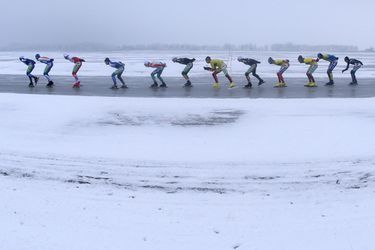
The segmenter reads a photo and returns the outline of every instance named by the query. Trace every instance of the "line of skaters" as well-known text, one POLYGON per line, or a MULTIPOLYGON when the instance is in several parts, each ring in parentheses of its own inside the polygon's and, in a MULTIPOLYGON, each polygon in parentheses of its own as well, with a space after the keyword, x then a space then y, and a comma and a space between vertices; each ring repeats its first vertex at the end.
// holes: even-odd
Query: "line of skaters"
MULTIPOLYGON (((308 69, 306 73, 309 82, 304 86, 313 88, 318 86, 314 78, 313 73, 317 70, 319 61, 323 60, 329 63, 327 72, 329 81, 326 84, 326 86, 334 86, 333 72, 339 62, 339 58, 333 55, 319 53, 316 58, 306 58, 301 55, 297 58, 299 63, 308 65, 308 69)), ((214 59, 208 56, 204 59, 208 65, 204 67, 204 70, 211 72, 214 80, 213 88, 217 89, 221 87, 217 76, 221 73, 225 75, 229 82, 228 89, 237 87, 228 71, 228 67, 224 60, 218 59, 214 59)), ((163 72, 168 65, 164 62, 146 61, 144 64, 145 67, 153 69, 151 76, 153 82, 150 87, 153 88, 167 88, 167 85, 162 77, 163 72)), ((251 58, 238 57, 238 61, 250 67, 245 74, 247 83, 243 88, 252 88, 253 86, 250 75, 254 76, 258 81, 259 86, 266 82, 257 74, 257 67, 261 62, 251 58)), ((121 88, 128 88, 122 76, 125 70, 125 64, 120 61, 113 61, 109 58, 105 58, 104 63, 109 66, 116 69, 111 75, 113 83, 112 89, 119 89, 117 80, 121 82, 121 88)), ((289 69, 290 65, 289 59, 274 59, 270 57, 267 63, 281 67, 277 73, 278 83, 273 87, 280 88, 287 87, 283 74, 289 69)), ((180 58, 174 57, 171 62, 186 65, 182 72, 182 75, 186 81, 184 87, 189 88, 193 86, 188 73, 194 68, 195 58, 180 58)), ((46 65, 43 74, 48 82, 46 86, 51 88, 55 85, 49 74, 54 65, 54 59, 36 53, 35 60, 46 65)), ((63 57, 74 64, 72 75, 74 79, 73 88, 81 88, 81 82, 77 74, 86 60, 66 54, 63 57)), ((30 81, 29 87, 35 87, 40 78, 32 74, 37 61, 24 57, 20 57, 19 60, 28 66, 26 73, 30 81)), ((347 66, 342 72, 343 73, 349 69, 352 64, 351 76, 352 80, 351 85, 357 85, 356 71, 363 66, 362 62, 354 58, 345 57, 344 60, 347 66)))

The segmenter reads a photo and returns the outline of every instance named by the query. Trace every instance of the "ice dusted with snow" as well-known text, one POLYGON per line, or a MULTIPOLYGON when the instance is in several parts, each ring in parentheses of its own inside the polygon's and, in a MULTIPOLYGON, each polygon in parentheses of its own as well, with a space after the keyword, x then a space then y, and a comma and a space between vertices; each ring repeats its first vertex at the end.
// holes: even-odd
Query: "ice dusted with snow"
POLYGON ((375 243, 373 235, 375 228, 375 135, 373 131, 375 122, 375 99, 302 99, 284 100, 158 99, 48 96, 0 94, 0 190, 0 249, 72 249, 105 249, 176 250, 206 249, 329 250, 355 249, 372 250, 375 243))
MULTIPOLYGON (((273 65, 268 64, 268 58, 272 57, 276 59, 289 59, 292 65, 284 75, 290 78, 297 77, 304 77, 308 66, 300 64, 297 60, 298 55, 302 54, 307 57, 316 57, 318 52, 236 52, 230 51, 226 52, 220 51, 195 52, 177 51, 119 51, 115 52, 82 52, 71 52, 68 54, 81 57, 87 60, 79 74, 85 76, 103 76, 110 75, 114 70, 104 64, 104 60, 107 56, 113 60, 122 60, 126 65, 126 70, 125 74, 128 76, 146 76, 150 74, 151 70, 143 66, 145 60, 153 60, 166 62, 168 66, 165 70, 164 76, 180 76, 183 69, 183 65, 175 64, 171 61, 173 57, 193 57, 197 59, 194 67, 191 72, 192 76, 208 75, 208 73, 202 69, 206 65, 204 61, 206 56, 223 59, 228 65, 231 74, 242 75, 247 71, 248 67, 236 61, 238 56, 248 57, 256 59, 262 62, 258 69, 259 74, 265 77, 275 77, 278 67, 273 65)), ((345 56, 353 57, 362 61, 365 66, 358 72, 358 76, 362 78, 369 78, 375 76, 375 53, 369 53, 360 52, 356 53, 333 53, 341 59, 334 73, 335 77, 339 78, 344 77, 350 77, 348 72, 342 75, 341 71, 346 66, 343 60, 345 56)), ((29 52, 0 52, 0 74, 25 74, 26 66, 19 62, 18 57, 23 56, 33 58, 36 52, 29 52)), ((37 52, 55 59, 55 67, 51 70, 51 75, 70 75, 73 67, 72 64, 63 58, 65 52, 37 52)), ((327 77, 326 73, 328 66, 328 62, 320 61, 318 70, 315 75, 318 77, 327 77)), ((44 65, 38 63, 35 70, 36 74, 43 74, 44 65)))

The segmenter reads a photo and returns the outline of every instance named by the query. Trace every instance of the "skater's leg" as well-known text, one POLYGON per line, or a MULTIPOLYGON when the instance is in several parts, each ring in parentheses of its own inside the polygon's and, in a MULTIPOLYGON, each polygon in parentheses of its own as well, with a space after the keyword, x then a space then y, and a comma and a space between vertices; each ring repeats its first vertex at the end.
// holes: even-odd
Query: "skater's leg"
POLYGON ((254 70, 254 66, 255 65, 251 66, 245 74, 246 79, 247 79, 249 85, 251 85, 251 80, 250 75, 253 71, 254 70))
POLYGON ((46 66, 43 74, 50 84, 50 82, 52 82, 50 75, 49 77, 49 72, 50 72, 53 66, 53 64, 47 64, 46 66))
POLYGON ((183 70, 182 74, 183 78, 188 81, 189 81, 189 77, 183 70))
POLYGON ((311 73, 310 79, 311 77, 311 82, 314 83, 315 83, 315 80, 312 74, 311 73))
POLYGON ((117 78, 119 79, 123 86, 126 85, 125 82, 122 77, 123 71, 124 73, 124 68, 121 68, 117 74, 117 78))
POLYGON ((283 78, 282 73, 278 72, 277 74, 278 78, 278 82, 281 83, 285 83, 283 78))
POLYGON ((192 84, 188 75, 188 74, 193 67, 193 63, 189 63, 189 65, 188 63, 182 73, 182 75, 187 82, 186 82, 184 86, 187 87, 191 87, 192 85, 192 84))
POLYGON ((249 85, 250 84, 251 84, 250 74, 246 72, 245 75, 246 79, 249 85))
POLYGON ((256 65, 255 63, 254 68, 252 72, 253 76, 257 78, 260 83, 263 82, 263 79, 259 78, 261 77, 256 73, 257 67, 257 63, 256 65))
POLYGON ((28 77, 30 81, 30 84, 33 84, 33 81, 32 80, 37 78, 35 76, 31 74, 35 67, 34 65, 30 65, 27 70, 26 74, 28 77))
POLYGON ((278 77, 280 83, 285 83, 285 81, 283 77, 284 72, 290 67, 286 65, 281 67, 279 72, 277 73, 278 77))
MULTIPOLYGON (((39 79, 39 77, 37 77, 34 75, 32 73, 35 67, 35 65, 31 65, 28 67, 27 74, 27 75, 33 79, 36 85, 39 79)), ((32 82, 31 78, 30 81, 32 82)))
POLYGON ((333 76, 332 71, 328 70, 327 73, 329 80, 329 82, 333 82, 333 76))
POLYGON ((333 61, 335 62, 331 62, 328 68, 327 72, 329 79, 329 80, 332 84, 334 80, 333 79, 333 71, 337 65, 338 63, 338 61, 333 61))
POLYGON ((163 68, 160 68, 157 74, 157 78, 160 80, 163 85, 165 85, 165 83, 162 77, 161 76, 164 70, 164 66, 163 68))
POLYGON ((282 77, 280 73, 277 73, 278 81, 279 83, 283 83, 282 82, 281 76, 282 77))
POLYGON ((82 63, 80 62, 78 63, 76 63, 74 67, 72 73, 73 78, 74 77, 76 85, 79 81, 80 82, 78 77, 77 74, 80 69, 82 65, 82 63))
POLYGON ((307 75, 309 83, 315 83, 315 80, 312 74, 308 73, 307 74, 307 75))
POLYGON ((313 74, 316 70, 318 67, 318 66, 316 63, 315 65, 311 65, 308 70, 307 74, 310 82, 315 83, 315 78, 314 80, 313 74))
POLYGON ((225 75, 227 79, 228 79, 230 83, 233 83, 233 81, 230 75, 228 74, 225 75))
POLYGON ((151 77, 155 85, 156 83, 157 85, 156 77, 154 77, 158 74, 159 70, 160 69, 156 69, 151 73, 151 77))
POLYGON ((117 70, 114 72, 113 72, 111 76, 114 86, 117 86, 116 75, 117 77, 117 70))
POLYGON ((185 79, 189 82, 190 82, 190 78, 189 78, 188 74, 193 67, 193 63, 189 63, 185 68, 182 73, 182 75, 184 78, 185 79))
POLYGON ((282 73, 278 72, 277 74, 279 83, 285 83, 282 73))
POLYGON ((354 69, 351 71, 352 83, 356 84, 357 82, 356 76, 356 72, 354 69))
POLYGON ((308 72, 306 73, 308 80, 309 83, 312 82, 311 78, 311 74, 309 74, 308 72))
POLYGON ((190 71, 193 67, 193 63, 188 63, 190 64, 187 64, 185 68, 182 72, 182 75, 185 79, 186 80, 185 87, 190 87, 191 85, 191 83, 189 75, 188 75, 190 71))
POLYGON ((354 65, 354 66, 351 72, 352 79, 352 83, 356 84, 357 83, 356 74, 357 70, 362 66, 359 65, 354 65))
POLYGON ((116 78, 118 78, 120 80, 122 84, 125 84, 124 81, 123 81, 121 76, 124 71, 124 68, 121 68, 117 69, 114 73, 113 71, 112 78, 113 82, 116 87, 117 83, 116 78))
POLYGON ((122 74, 118 75, 117 77, 120 81, 122 84, 122 85, 126 85, 125 82, 122 77, 122 74))
POLYGON ((215 83, 219 83, 218 76, 217 76, 220 72, 221 74, 221 70, 217 70, 213 72, 212 75, 214 79, 215 83))
POLYGON ((354 66, 354 67, 352 71, 351 72, 352 79, 352 83, 356 84, 358 83, 357 81, 356 74, 357 70, 361 68, 363 66, 359 64, 355 65, 354 66))
POLYGON ((223 72, 226 77, 229 81, 231 83, 233 83, 233 81, 231 77, 228 72, 227 67, 225 64, 222 69, 223 72))

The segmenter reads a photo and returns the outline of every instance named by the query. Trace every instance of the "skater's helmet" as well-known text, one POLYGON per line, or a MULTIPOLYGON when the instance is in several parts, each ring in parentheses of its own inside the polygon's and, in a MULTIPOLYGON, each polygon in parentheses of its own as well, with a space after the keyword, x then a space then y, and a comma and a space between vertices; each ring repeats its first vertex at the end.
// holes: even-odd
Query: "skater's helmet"
POLYGON ((238 61, 242 61, 243 59, 242 55, 241 57, 240 55, 237 59, 238 61))
POLYGON ((107 56, 107 58, 105 58, 104 62, 106 62, 104 63, 108 65, 110 61, 110 60, 107 56))
POLYGON ((171 60, 175 63, 179 60, 177 59, 179 58, 175 57, 171 60))
POLYGON ((322 53, 318 53, 317 57, 320 59, 324 58, 323 57, 323 54, 322 53))
POLYGON ((26 57, 22 56, 18 58, 20 59, 18 60, 21 60, 26 59, 24 58, 26 57))
POLYGON ((271 57, 269 57, 268 60, 269 64, 273 64, 274 63, 274 59, 271 57))
POLYGON ((36 54, 35 57, 37 60, 41 57, 40 54, 36 54))
POLYGON ((149 67, 151 63, 149 61, 145 61, 144 64, 144 66, 148 67, 148 65, 149 67))
POLYGON ((65 59, 68 59, 69 57, 69 55, 67 54, 65 54, 63 55, 65 59))
POLYGON ((208 55, 205 59, 206 63, 210 63, 211 61, 211 57, 209 56, 208 55))
POLYGON ((349 57, 345 56, 347 57, 344 58, 345 62, 349 62, 350 61, 349 57))
POLYGON ((304 59, 302 55, 301 54, 298 58, 298 61, 301 63, 303 63, 304 59))
POLYGON ((288 59, 286 59, 285 62, 290 63, 290 60, 288 59))

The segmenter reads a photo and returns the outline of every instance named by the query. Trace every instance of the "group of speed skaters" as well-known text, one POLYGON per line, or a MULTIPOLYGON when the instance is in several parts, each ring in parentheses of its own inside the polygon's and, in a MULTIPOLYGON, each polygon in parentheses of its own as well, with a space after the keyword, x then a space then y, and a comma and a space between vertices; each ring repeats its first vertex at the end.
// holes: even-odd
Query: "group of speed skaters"
MULTIPOLYGON (((318 53, 316 58, 299 56, 297 62, 308 65, 307 75, 308 81, 305 87, 313 88, 318 86, 313 75, 317 68, 320 61, 325 61, 329 64, 327 72, 329 81, 326 84, 326 86, 332 86, 335 84, 333 76, 333 72, 339 62, 339 58, 334 55, 318 53)), ((23 57, 19 57, 20 61, 28 66, 26 74, 30 80, 29 87, 35 87, 40 78, 32 74, 36 64, 38 62, 46 65, 43 74, 47 81, 46 87, 52 88, 55 84, 49 74, 54 65, 54 59, 36 53, 35 60, 23 57)), ((218 77, 219 73, 223 73, 229 82, 228 88, 231 89, 237 87, 228 71, 228 67, 224 60, 211 58, 210 56, 206 56, 205 61, 208 65, 203 68, 211 73, 214 80, 213 88, 218 89, 221 87, 218 77)), ((166 62, 151 61, 146 61, 144 64, 145 67, 154 69, 151 74, 152 83, 149 88, 166 88, 168 87, 162 76, 164 70, 167 66, 166 62)), ((124 88, 128 88, 122 76, 125 70, 125 63, 118 61, 113 61, 109 58, 105 58, 104 63, 109 66, 115 69, 111 76, 113 82, 112 89, 124 88), (120 81, 121 85, 120 87, 117 81, 120 81)), ((250 75, 256 78, 259 86, 266 82, 257 74, 257 67, 261 62, 252 58, 238 57, 238 61, 250 67, 245 74, 247 84, 242 87, 250 89, 253 85, 250 75)), ((270 57, 267 63, 280 67, 277 73, 278 83, 273 87, 280 88, 288 87, 283 75, 289 69, 290 65, 289 59, 274 59, 270 57)), ((188 74, 194 66, 195 58, 175 57, 171 61, 185 66, 182 72, 182 75, 186 82, 183 87, 189 88, 194 87, 188 74)), ((63 57, 74 64, 72 72, 74 79, 73 88, 81 88, 81 83, 77 74, 86 60, 66 54, 63 57)), ((350 66, 353 66, 351 73, 352 80, 350 85, 357 85, 356 71, 363 66, 362 62, 354 58, 345 57, 346 68, 341 72, 343 73, 348 70, 350 66)))

